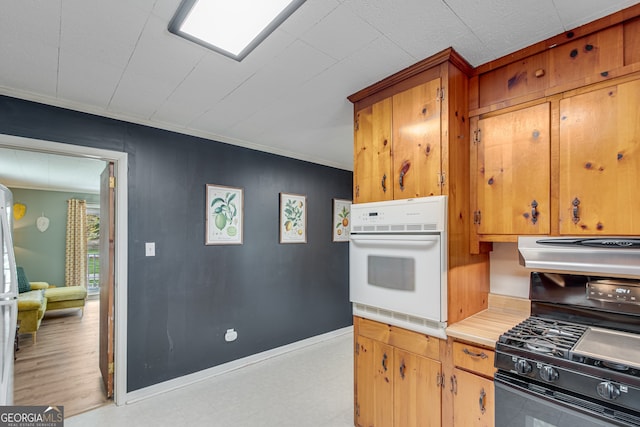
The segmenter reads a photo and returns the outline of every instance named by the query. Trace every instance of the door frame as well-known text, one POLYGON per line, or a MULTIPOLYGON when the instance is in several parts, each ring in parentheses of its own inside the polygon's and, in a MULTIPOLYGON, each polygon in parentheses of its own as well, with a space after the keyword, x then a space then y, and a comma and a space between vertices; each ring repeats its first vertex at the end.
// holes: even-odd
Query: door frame
POLYGON ((128 196, 128 153, 115 151, 29 138, 0 134, 0 147, 14 149, 47 153, 111 161, 115 163, 114 173, 116 178, 115 211, 115 260, 114 331, 114 403, 119 406, 127 402, 127 339, 128 251, 128 208, 127 204, 128 196))

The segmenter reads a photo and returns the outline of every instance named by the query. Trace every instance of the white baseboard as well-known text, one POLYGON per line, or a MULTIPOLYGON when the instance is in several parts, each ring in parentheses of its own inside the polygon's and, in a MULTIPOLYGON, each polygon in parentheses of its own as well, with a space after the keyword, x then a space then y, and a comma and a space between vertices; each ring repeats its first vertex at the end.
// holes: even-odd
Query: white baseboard
POLYGON ((235 370, 275 357, 297 350, 334 338, 345 335, 353 332, 353 326, 347 327, 316 336, 239 359, 197 372, 127 393, 121 403, 130 404, 164 393, 180 388, 235 370))

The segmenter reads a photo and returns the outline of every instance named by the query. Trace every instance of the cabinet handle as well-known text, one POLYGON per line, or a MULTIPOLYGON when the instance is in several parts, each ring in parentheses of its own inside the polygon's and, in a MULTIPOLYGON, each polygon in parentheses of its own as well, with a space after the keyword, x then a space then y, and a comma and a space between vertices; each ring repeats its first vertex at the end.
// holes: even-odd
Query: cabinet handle
POLYGON ((579 209, 580 201, 576 196, 572 202, 573 207, 572 209, 573 223, 576 224, 580 221, 579 209))
POLYGON ((383 192, 385 192, 387 191, 386 182, 387 177, 385 173, 382 178, 381 184, 382 186, 383 192))
POLYGON ((535 224, 537 223, 539 213, 537 209, 538 205, 537 201, 535 200, 534 199, 531 203, 532 210, 531 211, 532 223, 535 224))
POLYGON ((450 379, 451 385, 450 392, 454 393, 453 394, 457 395, 457 379, 455 375, 452 375, 450 379))
POLYGON ((399 372, 402 379, 406 378, 405 377, 406 366, 403 360, 399 368, 399 372))
POLYGON ((386 371, 387 371, 388 358, 386 353, 383 354, 382 362, 382 366, 385 372, 386 371))
POLYGON ((486 409, 486 394, 484 390, 484 388, 482 388, 480 392, 479 399, 479 408, 481 413, 484 414, 486 409))
POLYGON ((489 357, 483 352, 479 353, 475 353, 470 351, 466 348, 464 348, 463 351, 463 353, 472 357, 478 357, 482 359, 485 359, 489 357))
POLYGON ((407 173, 410 168, 410 162, 408 161, 404 161, 402 165, 402 166, 399 177, 399 185, 401 190, 404 190, 404 177, 407 173))

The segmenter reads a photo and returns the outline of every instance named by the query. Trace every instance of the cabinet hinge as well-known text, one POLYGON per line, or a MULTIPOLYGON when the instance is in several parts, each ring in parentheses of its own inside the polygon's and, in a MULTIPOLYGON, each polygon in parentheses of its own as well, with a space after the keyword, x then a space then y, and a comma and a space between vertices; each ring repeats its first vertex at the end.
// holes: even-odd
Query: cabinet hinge
POLYGON ((109 375, 114 374, 114 362, 110 362, 108 365, 108 373, 111 374, 109 375))
POLYGON ((354 130, 357 131, 359 130, 359 119, 356 119, 354 123, 354 130))
POLYGON ((437 88, 436 100, 443 101, 444 101, 445 97, 445 88, 443 87, 439 87, 441 88, 437 88))
POLYGON ((116 183, 115 178, 114 176, 110 176, 109 179, 109 189, 110 187, 112 189, 116 187, 116 183))
POLYGON ((480 129, 476 129, 475 131, 474 129, 474 136, 473 141, 475 144, 479 144, 481 140, 481 131, 480 129))
POLYGON ((481 223, 481 211, 479 210, 473 212, 473 221, 475 225, 480 225, 481 223))
POLYGON ((439 174, 438 175, 438 182, 440 186, 444 186, 445 182, 445 173, 441 173, 439 174))
POLYGON ((360 408, 359 403, 356 403, 355 408, 355 413, 356 417, 360 417, 360 408))
POLYGON ((356 340, 355 344, 354 353, 357 355, 359 355, 359 344, 356 340))
POLYGON ((438 373, 437 376, 437 386, 443 388, 444 388, 445 384, 445 375, 442 373, 438 373))

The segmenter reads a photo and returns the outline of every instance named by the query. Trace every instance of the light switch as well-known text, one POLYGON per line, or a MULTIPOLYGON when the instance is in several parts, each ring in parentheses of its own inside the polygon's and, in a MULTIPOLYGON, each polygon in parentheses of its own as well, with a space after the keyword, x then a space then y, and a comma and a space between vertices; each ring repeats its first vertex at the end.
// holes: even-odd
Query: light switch
POLYGON ((145 245, 145 256, 149 257, 150 256, 155 256, 155 242, 146 242, 145 245))

